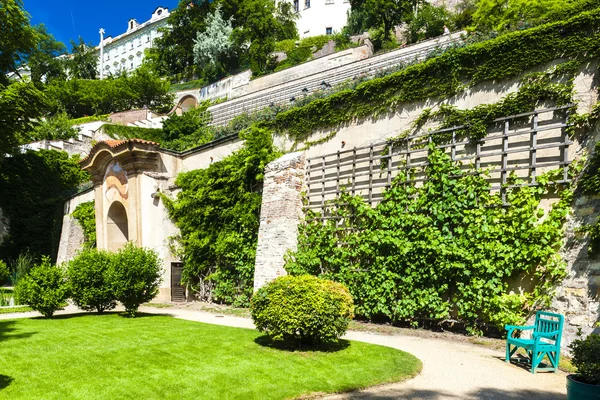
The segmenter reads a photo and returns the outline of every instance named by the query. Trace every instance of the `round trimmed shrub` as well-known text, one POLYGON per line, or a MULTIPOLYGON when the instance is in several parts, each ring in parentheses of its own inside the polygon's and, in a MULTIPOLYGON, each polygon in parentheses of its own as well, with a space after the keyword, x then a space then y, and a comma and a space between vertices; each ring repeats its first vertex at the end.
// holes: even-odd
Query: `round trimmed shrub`
POLYGON ((36 266, 26 275, 19 280, 15 288, 15 297, 19 304, 26 304, 46 317, 51 317, 59 309, 67 305, 68 289, 65 274, 62 269, 51 264, 49 258, 45 257, 40 265, 36 266))
POLYGON ((137 311, 140 305, 151 300, 158 294, 158 290, 161 280, 161 264, 156 252, 152 250, 137 247, 129 241, 118 253, 112 255, 113 261, 109 274, 111 283, 117 300, 121 302, 130 316, 135 317, 137 311))
POLYGON ((252 317, 258 330, 266 333, 274 339, 281 339, 285 341, 294 341, 300 344, 314 344, 326 342, 334 342, 346 332, 349 323, 354 315, 354 307, 352 298, 348 290, 343 284, 308 275, 300 276, 286 276, 280 277, 259 289, 252 299, 251 304, 252 317))
POLYGON ((110 270, 112 262, 112 256, 109 252, 93 249, 89 249, 80 253, 72 260, 68 263, 67 272, 72 300, 80 308, 87 311, 97 310, 98 314, 116 307, 116 300, 113 288, 109 280, 108 274, 110 270))

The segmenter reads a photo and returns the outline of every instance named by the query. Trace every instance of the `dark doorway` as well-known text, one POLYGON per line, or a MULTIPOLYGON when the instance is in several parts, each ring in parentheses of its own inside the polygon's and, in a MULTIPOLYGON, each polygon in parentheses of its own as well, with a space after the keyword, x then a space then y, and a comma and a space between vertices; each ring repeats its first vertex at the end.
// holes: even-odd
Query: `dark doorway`
POLYGON ((185 289, 183 285, 182 287, 181 281, 183 266, 182 262, 172 262, 171 265, 171 302, 186 302, 185 289))

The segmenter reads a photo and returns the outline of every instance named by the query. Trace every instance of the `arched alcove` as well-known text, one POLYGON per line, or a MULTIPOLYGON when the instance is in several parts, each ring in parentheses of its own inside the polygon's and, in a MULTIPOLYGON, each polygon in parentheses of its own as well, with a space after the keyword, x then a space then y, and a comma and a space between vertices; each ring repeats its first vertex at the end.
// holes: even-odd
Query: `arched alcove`
POLYGON ((120 202, 113 202, 108 212, 106 229, 107 239, 107 247, 109 251, 117 251, 126 244, 129 238, 128 231, 128 221, 126 209, 124 207, 120 202))
POLYGON ((198 106, 198 102, 196 98, 190 95, 188 96, 183 97, 179 104, 180 104, 181 109, 182 113, 184 113, 198 106))

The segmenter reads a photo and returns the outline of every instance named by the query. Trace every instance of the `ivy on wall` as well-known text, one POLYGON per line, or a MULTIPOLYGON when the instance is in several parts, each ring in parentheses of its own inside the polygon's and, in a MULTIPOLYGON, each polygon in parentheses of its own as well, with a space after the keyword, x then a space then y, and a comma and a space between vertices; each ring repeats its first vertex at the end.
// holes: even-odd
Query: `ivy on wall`
POLYGON ((84 238, 84 248, 88 249, 92 248, 96 248, 96 225, 94 201, 90 201, 79 204, 72 213, 73 218, 75 218, 83 230, 84 238))
POLYGON ((581 62, 597 57, 600 52, 600 8, 580 15, 568 20, 549 24, 523 31, 509 33, 487 41, 456 49, 450 49, 439 56, 384 77, 365 82, 353 90, 345 90, 322 99, 318 99, 302 107, 290 109, 277 115, 270 125, 275 131, 302 138, 318 130, 334 127, 362 118, 377 118, 395 111, 401 104, 437 98, 447 98, 483 82, 498 81, 516 76, 534 68, 558 59, 571 59, 581 62))
MULTIPOLYGON (((541 198, 548 193, 550 176, 540 176, 540 187, 525 187, 508 191, 507 198, 510 206, 503 208, 500 194, 493 194, 482 170, 476 175, 464 170, 431 143, 425 171, 429 179, 420 188, 407 184, 404 173, 398 176, 380 204, 374 208, 365 203, 362 198, 343 194, 331 208, 331 212, 343 220, 341 227, 334 220, 309 222, 300 228, 298 251, 287 255, 286 270, 294 275, 307 273, 326 277, 347 284, 354 298, 357 315, 372 319, 384 316, 394 321, 416 322, 425 319, 436 321, 457 319, 465 323, 469 332, 478 334, 487 324, 500 327, 508 323, 522 323, 528 311, 541 304, 548 304, 551 290, 566 274, 565 266, 558 254, 563 234, 562 226, 570 205, 572 194, 571 190, 563 190, 558 201, 547 215, 538 208, 541 198)), ((512 183, 519 182, 512 176, 512 183)))
POLYGON ((187 172, 179 174, 176 181, 181 190, 175 199, 163 198, 170 216, 180 231, 180 235, 176 240, 176 247, 180 248, 182 260, 184 261, 183 280, 202 300, 231 303, 240 306, 248 306, 253 289, 254 268, 260 213, 263 172, 266 164, 280 156, 274 145, 271 132, 265 128, 254 127, 239 134, 245 141, 243 148, 220 161, 212 163, 207 169, 187 172))

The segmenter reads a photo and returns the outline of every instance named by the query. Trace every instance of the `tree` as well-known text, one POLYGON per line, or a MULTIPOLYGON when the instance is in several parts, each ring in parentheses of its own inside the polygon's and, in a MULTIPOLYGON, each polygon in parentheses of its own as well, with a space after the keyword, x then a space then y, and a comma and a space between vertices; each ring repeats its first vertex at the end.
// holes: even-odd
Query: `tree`
POLYGON ((418 14, 413 17, 410 22, 408 28, 407 33, 409 43, 414 43, 418 41, 442 35, 444 32, 444 26, 447 24, 450 17, 444 6, 437 7, 425 3, 420 8, 418 14))
POLYGON ((23 5, 21 0, 0 0, 0 84, 8 85, 8 80, 7 73, 16 72, 18 67, 23 63, 25 57, 33 51, 37 42, 37 37, 34 29, 30 26, 28 14, 23 9, 23 5))
POLYGON ((218 5, 213 14, 209 14, 207 18, 207 27, 205 31, 197 33, 197 37, 194 41, 194 62, 201 68, 207 66, 216 70, 217 73, 222 72, 222 58, 228 54, 232 48, 232 44, 230 37, 233 31, 231 19, 227 20, 222 19, 221 5, 218 5))
POLYGON ((276 21, 275 32, 275 36, 277 41, 292 39, 298 39, 299 37, 295 20, 299 18, 299 14, 295 12, 291 2, 285 1, 278 1, 276 6, 275 17, 276 21))
POLYGON ((71 78, 88 79, 96 79, 98 73, 97 69, 98 57, 94 47, 91 43, 87 45, 80 36, 78 44, 71 39, 72 53, 67 63, 69 74, 71 78))
POLYGON ((66 47, 62 42, 56 41, 54 37, 47 30, 45 25, 41 24, 34 27, 38 39, 36 47, 29 56, 27 60, 27 64, 31 71, 31 77, 34 82, 48 82, 55 79, 66 80, 65 64, 65 60, 62 56, 66 53, 66 47))
POLYGON ((63 110, 53 115, 48 117, 38 125, 34 129, 30 137, 35 140, 67 140, 78 137, 79 129, 73 126, 70 122, 70 118, 63 110))
MULTIPOLYGON (((350 0, 351 8, 351 14, 350 18, 353 22, 354 29, 366 30, 370 28, 383 28, 384 32, 384 40, 388 39, 393 28, 400 23, 409 19, 412 14, 414 6, 414 0, 350 0)), ((361 32, 351 32, 355 34, 361 32)))
POLYGON ((247 0, 239 4, 239 8, 236 20, 238 25, 235 41, 240 49, 247 49, 247 55, 248 63, 254 74, 260 75, 266 72, 270 54, 274 51, 275 45, 275 32, 274 28, 277 24, 274 16, 275 10, 274 2, 270 0, 247 0))
POLYGON ((216 1, 202 0, 180 0, 176 9, 172 11, 168 19, 168 26, 161 29, 163 35, 155 40, 154 44, 155 50, 155 66, 162 75, 174 75, 178 74, 191 75, 195 66, 193 48, 190 44, 194 42, 197 37, 198 32, 204 32, 207 26, 206 17, 213 12, 216 7, 216 1))
POLYGON ((47 97, 37 88, 31 83, 17 82, 8 86, 0 85, 0 161, 5 154, 14 152, 18 145, 28 142, 33 138, 32 131, 37 124, 36 119, 41 118, 48 105, 47 97))

